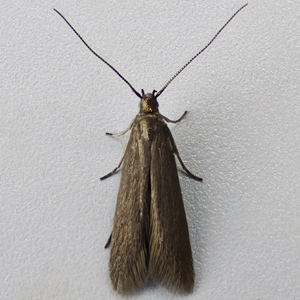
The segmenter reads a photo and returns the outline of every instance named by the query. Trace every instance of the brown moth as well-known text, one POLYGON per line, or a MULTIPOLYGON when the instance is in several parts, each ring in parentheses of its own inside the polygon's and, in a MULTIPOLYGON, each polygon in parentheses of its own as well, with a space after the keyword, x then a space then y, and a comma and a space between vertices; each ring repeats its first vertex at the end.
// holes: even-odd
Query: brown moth
MULTIPOLYGON (((192 291, 194 283, 194 275, 192 255, 187 224, 174 154, 176 154, 182 166, 190 177, 202 182, 202 179, 190 173, 181 160, 175 142, 165 121, 175 123, 180 121, 186 113, 179 120, 171 121, 159 113, 155 92, 146 94, 142 90, 142 96, 140 106, 140 112, 136 117, 130 127, 131 133, 123 159, 123 168, 111 241, 110 275, 115 289, 122 294, 127 294, 146 284, 150 280, 160 282, 167 287, 181 292, 188 293, 192 291)), ((115 170, 100 179, 104 179, 115 173, 115 170)))
POLYGON ((112 233, 105 247, 111 246, 110 269, 110 276, 114 289, 121 294, 131 294, 149 282, 160 283, 172 291, 180 293, 192 293, 194 285, 194 269, 187 222, 182 197, 174 154, 176 155, 182 167, 188 176, 202 182, 202 178, 193 175, 186 167, 180 157, 174 140, 166 122, 176 123, 182 121, 187 111, 177 120, 172 121, 159 113, 157 99, 174 78, 208 47, 228 24, 247 4, 245 4, 232 15, 206 46, 185 64, 164 86, 160 91, 145 94, 143 89, 140 95, 127 80, 113 67, 95 52, 90 47, 60 12, 54 9, 65 21, 90 51, 105 63, 125 81, 136 95, 140 98, 140 111, 128 129, 118 134, 106 133, 107 135, 120 136, 131 130, 125 153, 118 166, 112 172, 100 178, 103 180, 116 173, 123 163, 123 167, 112 233))

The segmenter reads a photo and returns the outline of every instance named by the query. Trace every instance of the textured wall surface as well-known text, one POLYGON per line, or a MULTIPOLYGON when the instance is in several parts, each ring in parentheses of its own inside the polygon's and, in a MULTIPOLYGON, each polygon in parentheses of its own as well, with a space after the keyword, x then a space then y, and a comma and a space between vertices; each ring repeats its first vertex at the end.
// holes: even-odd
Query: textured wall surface
MULTIPOLYGON (((121 299, 112 289, 108 274, 109 251, 103 248, 111 232, 120 173, 100 183, 99 178, 113 169, 121 158, 127 137, 114 138, 103 135, 106 131, 119 132, 128 127, 138 110, 138 99, 124 83, 106 66, 89 52, 52 8, 60 10, 93 48, 118 69, 137 90, 159 90, 178 69, 208 42, 233 13, 246 2, 240 0, 208 1, 181 0, 121 1, 112 0, 90 1, 51 0, 37 1, 12 1, 1 2, 0 113, 0 202, 0 298, 4 300, 63 299, 75 300, 121 299)), ((300 183, 300 103, 299 99, 300 55, 300 1, 252 0, 211 46, 170 85, 159 99, 161 114, 176 120, 186 109, 190 112, 180 124, 170 125, 182 159, 191 171, 203 177, 204 183, 194 181, 179 173, 189 225, 196 272, 195 292, 185 299, 232 300, 296 300, 300 294, 300 183)), ((146 288, 130 298, 135 299, 174 299, 174 295, 158 285, 146 288)))

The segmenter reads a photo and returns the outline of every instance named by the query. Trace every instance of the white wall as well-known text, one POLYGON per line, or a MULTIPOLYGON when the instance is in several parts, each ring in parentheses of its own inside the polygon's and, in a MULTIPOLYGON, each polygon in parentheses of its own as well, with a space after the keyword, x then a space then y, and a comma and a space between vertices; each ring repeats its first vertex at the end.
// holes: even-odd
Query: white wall
MULTIPOLYGON (((121 158, 127 137, 111 138, 104 135, 106 131, 119 132, 126 128, 137 113, 139 100, 115 74, 88 51, 52 8, 60 10, 93 48, 116 67, 136 89, 157 90, 190 58, 209 41, 230 16, 246 2, 240 0, 230 1, 157 0, 127 1, 76 1, 64 0, 28 1, 12 0, 1 3, 1 52, 0 141, 1 145, 0 290, 0 299, 56 299, 120 299, 111 287, 108 272, 109 250, 103 249, 111 230, 120 174, 100 183, 99 178, 113 169, 121 158)), ((300 294, 299 248, 300 244, 300 154, 299 47, 300 1, 251 1, 210 47, 172 83, 159 99, 161 113, 174 120, 186 110, 190 113, 180 124, 170 126, 182 157, 191 171, 203 177, 204 183, 194 181, 179 173, 189 224, 196 271, 196 284, 194 293, 185 299, 275 300, 298 299, 300 294)), ((131 299, 174 299, 174 295, 159 285, 142 290, 131 299)))

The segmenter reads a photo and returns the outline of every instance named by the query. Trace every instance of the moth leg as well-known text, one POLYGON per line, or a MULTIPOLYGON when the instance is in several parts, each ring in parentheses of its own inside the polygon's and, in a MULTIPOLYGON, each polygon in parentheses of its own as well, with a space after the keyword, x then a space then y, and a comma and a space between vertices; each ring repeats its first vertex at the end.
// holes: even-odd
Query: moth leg
POLYGON ((190 172, 184 164, 179 154, 177 147, 173 138, 171 134, 170 137, 170 138, 174 153, 175 153, 182 167, 189 177, 193 178, 194 179, 199 181, 203 181, 203 179, 197 176, 190 172))
POLYGON ((117 166, 117 167, 112 170, 111 172, 100 178, 100 180, 102 180, 106 179, 115 174, 120 167, 124 159, 125 155, 126 154, 124 154, 120 162, 117 166))
POLYGON ((104 249, 105 247, 105 249, 109 247, 111 243, 112 233, 111 233, 106 244, 105 245, 104 249))
MULTIPOLYGON (((124 154, 120 162, 117 166, 117 167, 112 170, 111 172, 104 176, 99 179, 102 180, 103 180, 108 178, 116 173, 119 168, 120 168, 125 156, 126 151, 127 147, 127 146, 126 146, 124 154)), ((120 136, 123 135, 132 128, 133 124, 133 121, 128 128, 124 131, 120 133, 115 134, 111 133, 106 133, 106 135, 116 136, 120 136)), ((128 145, 128 141, 127 144, 128 145)))
POLYGON ((176 154, 181 165, 183 169, 184 169, 188 176, 194 179, 199 181, 203 181, 203 179, 202 178, 197 176, 190 172, 184 164, 179 155, 179 153, 176 153, 176 154))
POLYGON ((113 134, 115 133, 112 133, 106 132, 106 135, 114 136, 117 137, 123 135, 131 129, 133 125, 133 122, 132 122, 129 127, 125 130, 119 133, 113 134))
POLYGON ((166 117, 162 115, 161 115, 166 122, 173 123, 177 123, 181 121, 185 116, 187 113, 187 111, 185 111, 181 117, 179 119, 175 120, 171 120, 166 117))

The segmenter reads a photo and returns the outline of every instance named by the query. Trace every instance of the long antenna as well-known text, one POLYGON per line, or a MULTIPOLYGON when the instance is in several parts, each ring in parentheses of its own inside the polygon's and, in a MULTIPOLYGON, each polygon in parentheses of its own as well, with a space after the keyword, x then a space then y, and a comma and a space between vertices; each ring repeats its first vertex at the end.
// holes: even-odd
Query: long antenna
POLYGON ((178 71, 175 74, 164 86, 156 95, 156 98, 162 94, 162 93, 166 88, 182 71, 195 59, 203 52, 207 49, 216 38, 231 21, 240 11, 248 5, 248 3, 244 5, 231 16, 231 17, 221 28, 210 41, 205 47, 201 50, 193 57, 178 71))
POLYGON ((54 9, 55 12, 59 14, 62 18, 69 26, 80 39, 89 50, 97 57, 110 67, 122 80, 126 82, 126 83, 139 98, 143 98, 142 97, 133 87, 116 69, 99 55, 90 47, 80 35, 75 29, 68 21, 58 10, 54 9))
MULTIPOLYGON (((210 41, 209 43, 194 56, 179 70, 173 76, 156 95, 156 98, 162 94, 162 93, 167 87, 184 69, 195 59, 211 45, 212 43, 223 30, 232 20, 240 11, 248 5, 248 3, 244 5, 231 16, 231 17, 221 28, 210 41)), ((59 14, 62 18, 69 26, 73 31, 80 39, 84 44, 92 53, 106 64, 124 81, 132 90, 139 98, 142 98, 142 95, 136 91, 130 83, 109 63, 94 51, 85 41, 75 29, 68 21, 58 10, 54 9, 55 12, 59 14)))

